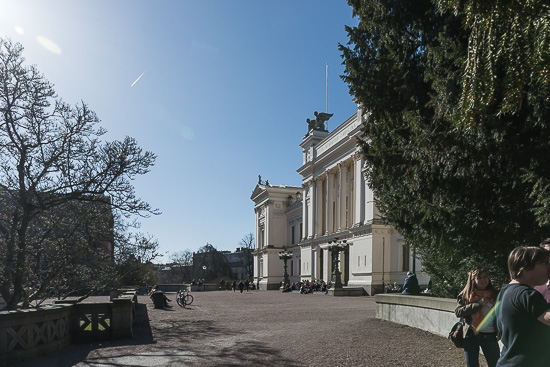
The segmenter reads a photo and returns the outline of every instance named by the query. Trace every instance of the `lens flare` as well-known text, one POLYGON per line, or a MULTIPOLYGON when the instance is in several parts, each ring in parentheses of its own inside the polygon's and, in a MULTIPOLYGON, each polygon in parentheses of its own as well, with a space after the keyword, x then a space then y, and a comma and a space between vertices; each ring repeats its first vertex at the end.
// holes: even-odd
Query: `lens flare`
POLYGON ((478 325, 476 329, 475 328, 476 333, 478 332, 487 326, 487 325, 495 320, 498 312, 498 310, 500 307, 501 302, 499 300, 484 318, 480 324, 478 325))
POLYGON ((53 41, 45 37, 41 36, 37 36, 37 40, 41 46, 45 48, 47 50, 55 54, 61 54, 62 52, 61 48, 53 41))

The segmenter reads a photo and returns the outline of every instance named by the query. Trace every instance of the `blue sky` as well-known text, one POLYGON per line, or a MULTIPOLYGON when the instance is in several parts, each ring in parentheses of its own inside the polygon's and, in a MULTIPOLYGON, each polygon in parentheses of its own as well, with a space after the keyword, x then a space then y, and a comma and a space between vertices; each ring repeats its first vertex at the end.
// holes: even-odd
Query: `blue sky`
POLYGON ((325 111, 326 94, 325 73, 328 62, 328 111, 335 114, 329 123, 329 130, 346 120, 356 109, 347 86, 340 78, 344 71, 337 43, 347 43, 346 25, 357 25, 345 0, 193 0, 155 1, 133 0, 0 0, 0 35, 21 43, 28 63, 35 65, 55 87, 58 96, 72 104, 85 101, 101 120, 101 125, 108 130, 106 140, 122 140, 126 135, 136 138, 141 147, 158 155, 157 163, 148 174, 134 181, 137 195, 161 211, 161 215, 142 220, 141 231, 156 236, 165 255, 159 262, 167 261, 169 254, 187 249, 194 251, 208 242, 220 250, 235 250, 244 236, 254 230, 254 209, 250 197, 260 175, 272 184, 301 185, 301 178, 296 171, 302 164, 302 153, 299 145, 307 129, 306 118, 313 118, 313 111, 325 111))

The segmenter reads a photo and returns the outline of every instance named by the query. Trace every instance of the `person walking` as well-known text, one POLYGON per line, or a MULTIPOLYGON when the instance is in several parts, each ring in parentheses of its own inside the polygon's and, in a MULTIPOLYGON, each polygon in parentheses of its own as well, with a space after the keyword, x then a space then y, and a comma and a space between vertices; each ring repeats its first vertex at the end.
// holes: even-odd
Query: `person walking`
POLYGON ((248 279, 245 281, 245 286, 248 293, 250 287, 250 283, 248 279))
POLYGON ((538 285, 542 285, 547 282, 550 267, 548 251, 541 247, 531 246, 527 247, 516 247, 510 254, 508 258, 508 266, 511 282, 503 286, 497 300, 501 303, 496 316, 496 322, 503 346, 501 356, 497 363, 497 367, 520 366, 548 366, 550 362, 550 312, 549 305, 541 294, 533 288, 538 285))
POLYGON ((459 293, 457 301, 458 305, 455 310, 456 316, 464 320, 463 334, 464 338, 463 343, 467 367, 479 367, 479 351, 481 347, 486 360, 489 367, 495 367, 499 358, 500 350, 497 339, 497 330, 494 320, 481 327, 482 321, 495 305, 498 293, 496 289, 491 284, 488 273, 484 268, 478 268, 469 272, 467 282, 465 288, 459 293))
MULTIPOLYGON (((547 303, 550 303, 550 277, 544 285, 538 285, 534 286, 534 289, 538 291, 542 294, 545 299, 547 303)), ((543 240, 541 244, 539 246, 547 251, 550 251, 550 238, 546 238, 548 239, 543 240)))
POLYGON ((232 284, 232 288, 235 293, 237 285, 236 280, 234 280, 232 284))
POLYGON ((242 280, 241 279, 238 285, 241 295, 242 294, 244 289, 244 284, 242 280))

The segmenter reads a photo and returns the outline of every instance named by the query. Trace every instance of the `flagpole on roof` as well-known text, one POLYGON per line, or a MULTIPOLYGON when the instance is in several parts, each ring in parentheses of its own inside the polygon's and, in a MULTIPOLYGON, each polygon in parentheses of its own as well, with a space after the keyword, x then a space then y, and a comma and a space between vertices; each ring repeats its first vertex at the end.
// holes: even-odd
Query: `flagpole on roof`
MULTIPOLYGON (((326 113, 328 113, 328 63, 326 63, 326 113)), ((328 129, 328 119, 327 121, 327 131, 328 129)))

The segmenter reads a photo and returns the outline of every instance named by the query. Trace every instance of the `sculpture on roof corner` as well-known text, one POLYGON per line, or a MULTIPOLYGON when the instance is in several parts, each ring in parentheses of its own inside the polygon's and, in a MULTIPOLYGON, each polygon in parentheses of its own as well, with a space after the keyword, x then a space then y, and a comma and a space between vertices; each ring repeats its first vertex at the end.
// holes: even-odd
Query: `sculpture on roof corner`
POLYGON ((261 175, 258 175, 258 185, 262 185, 269 186, 269 184, 268 180, 265 180, 265 183, 262 183, 262 180, 261 175))
POLYGON ((322 113, 318 113, 316 110, 314 113, 315 117, 315 120, 306 119, 306 121, 308 125, 308 131, 306 135, 307 136, 308 136, 310 131, 312 130, 327 131, 325 126, 325 122, 329 120, 333 115, 334 114, 322 113))

